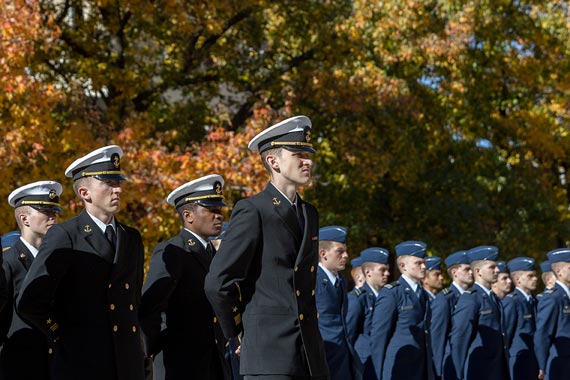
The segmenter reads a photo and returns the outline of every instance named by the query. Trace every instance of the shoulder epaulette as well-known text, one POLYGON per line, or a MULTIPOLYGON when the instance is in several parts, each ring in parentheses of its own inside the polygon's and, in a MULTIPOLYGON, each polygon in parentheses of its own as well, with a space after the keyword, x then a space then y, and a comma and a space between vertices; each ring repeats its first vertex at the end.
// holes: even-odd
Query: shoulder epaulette
POLYGON ((446 294, 452 293, 452 289, 449 287, 444 289, 443 288, 442 293, 444 295, 448 295, 446 294))
POLYGON ((397 281, 395 281, 391 283, 384 286, 385 287, 388 289, 390 289, 394 287, 398 286, 401 284, 397 281))
POLYGON ((552 293, 557 289, 555 288, 551 289, 549 289, 544 291, 543 293, 546 294, 550 294, 552 293))
POLYGON ((348 293, 351 293, 358 297, 359 296, 363 293, 363 290, 361 288, 355 287, 348 293))
POLYGON ((476 292, 476 288, 471 288, 467 289, 464 293, 471 294, 475 292, 476 292))
POLYGON ((515 296, 515 292, 513 292, 508 294, 507 293, 506 297, 510 297, 511 298, 515 296))

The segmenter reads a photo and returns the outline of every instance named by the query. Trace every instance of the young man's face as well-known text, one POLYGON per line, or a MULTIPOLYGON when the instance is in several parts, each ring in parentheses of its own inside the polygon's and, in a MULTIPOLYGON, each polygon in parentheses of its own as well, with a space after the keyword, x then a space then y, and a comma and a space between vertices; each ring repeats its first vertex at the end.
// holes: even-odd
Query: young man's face
POLYGON ((41 211, 29 206, 29 210, 26 216, 26 226, 37 236, 45 236, 45 235, 50 227, 57 223, 58 212, 53 210, 43 210, 41 211))
POLYGON ((431 289, 441 290, 443 287, 443 281, 444 279, 441 270, 434 270, 426 271, 426 275, 424 279, 424 282, 425 286, 431 289))
POLYGON ((569 283, 570 285, 570 262, 559 262, 561 263, 557 263, 553 266, 553 270, 556 275, 557 280, 561 281, 562 282, 568 286, 569 283))
POLYGON ((453 272, 454 281, 461 285, 467 286, 471 286, 473 283, 473 275, 471 267, 469 264, 458 264, 455 269, 454 274, 453 272))
POLYGON ((485 282, 492 284, 497 282, 498 277, 500 270, 495 261, 485 261, 479 266, 478 270, 477 277, 481 279, 485 282))
POLYGON ((388 281, 390 273, 389 270, 389 266, 385 264, 379 263, 373 263, 370 267, 365 269, 366 280, 370 285, 376 289, 379 289, 386 285, 388 281))
POLYGON ((92 178, 84 185, 88 190, 85 194, 84 198, 87 202, 92 204, 92 206, 107 215, 116 214, 120 209, 120 195, 122 191, 121 187, 122 181, 118 180, 100 180, 96 178, 92 178))
POLYGON ((211 206, 207 207, 199 205, 196 205, 192 211, 188 211, 188 215, 186 218, 187 222, 190 222, 189 229, 207 241, 210 236, 217 236, 221 233, 223 220, 222 207, 216 206, 211 206))
POLYGON ((512 281, 508 273, 499 273, 497 277, 497 281, 493 284, 493 288, 497 288, 500 292, 502 292, 506 294, 510 293, 512 289, 512 281))
POLYGON ((311 170, 313 163, 311 153, 303 151, 296 151, 283 148, 280 155, 275 155, 278 167, 275 171, 281 174, 288 182, 295 184, 297 186, 305 185, 311 180, 311 170))
POLYGON ((323 266, 335 274, 345 269, 348 258, 348 253, 345 244, 339 242, 331 241, 328 248, 321 248, 319 252, 320 256, 320 260, 323 266))
POLYGON ((517 274, 517 282, 516 286, 524 290, 525 291, 530 292, 536 290, 538 282, 538 278, 536 272, 537 271, 523 271, 519 274, 517 274))
POLYGON ((405 274, 412 279, 416 281, 421 282, 425 278, 426 272, 426 268, 425 263, 423 258, 408 255, 402 258, 404 259, 400 263, 400 268, 402 273, 405 274))

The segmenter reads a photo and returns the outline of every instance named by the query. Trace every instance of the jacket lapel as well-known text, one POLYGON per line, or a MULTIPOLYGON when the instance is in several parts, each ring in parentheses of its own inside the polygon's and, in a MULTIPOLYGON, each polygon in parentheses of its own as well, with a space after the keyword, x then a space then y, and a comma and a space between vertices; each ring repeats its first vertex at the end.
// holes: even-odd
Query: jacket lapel
POLYGON ((99 256, 109 263, 113 262, 114 253, 111 246, 103 233, 87 213, 84 209, 78 217, 78 226, 80 233, 86 241, 93 249, 93 253, 99 256))
POLYGON ((269 183, 265 191, 265 195, 275 211, 283 221, 291 233, 294 237, 297 244, 301 241, 302 232, 296 214, 289 200, 279 191, 275 188, 273 184, 269 183))
POLYGON ((26 271, 27 272, 34 259, 33 255, 32 254, 23 242, 19 239, 18 239, 14 245, 15 248, 18 256, 17 255, 18 260, 25 269, 26 271))
POLYGON ((202 243, 198 240, 194 234, 185 229, 182 229, 179 235, 182 240, 184 248, 204 269, 208 273, 211 262, 211 259, 207 253, 206 253, 202 243))

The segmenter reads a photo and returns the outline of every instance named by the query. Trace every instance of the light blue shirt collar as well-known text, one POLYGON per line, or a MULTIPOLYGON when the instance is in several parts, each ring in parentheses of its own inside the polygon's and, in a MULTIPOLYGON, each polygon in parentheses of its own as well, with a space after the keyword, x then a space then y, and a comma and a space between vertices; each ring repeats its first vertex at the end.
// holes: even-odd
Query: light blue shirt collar
POLYGON ((491 289, 488 289, 484 286, 483 285, 476 282, 475 283, 476 285, 483 290, 484 290, 488 297, 489 295, 490 297, 491 289))
POLYGON ((466 291, 464 289, 459 286, 456 282, 452 282, 452 285, 458 290, 460 294, 462 294, 466 291))
POLYGON ((408 277, 404 274, 402 274, 401 278, 403 278, 410 287, 415 294, 417 288, 419 285, 419 284, 408 277))
POLYGON ((205 250, 208 242, 203 239, 199 236, 187 228, 184 228, 184 229, 192 234, 202 245, 205 250))
POLYGON ((526 299, 528 302, 530 299, 530 295, 526 293, 526 292, 521 289, 517 287, 515 289, 519 291, 526 299))
POLYGON ((566 293, 569 298, 570 298, 570 291, 568 287, 561 282, 557 280, 556 279, 556 283, 562 287, 566 293))
POLYGON ((321 262, 318 263, 318 264, 323 270, 326 274, 332 284, 335 285, 337 280, 338 280, 338 276, 336 276, 329 270, 323 266, 321 262))
POLYGON ((33 256, 34 258, 36 257, 38 253, 38 249, 37 248, 33 246, 25 240, 20 235, 20 239, 25 246, 26 246, 33 256))
MULTIPOLYGON (((91 214, 87 211, 87 213, 99 228, 103 233, 104 235, 107 226, 104 222, 99 219, 91 214)), ((112 227, 116 234, 116 228, 114 216, 109 224, 109 225, 113 226, 112 227)))

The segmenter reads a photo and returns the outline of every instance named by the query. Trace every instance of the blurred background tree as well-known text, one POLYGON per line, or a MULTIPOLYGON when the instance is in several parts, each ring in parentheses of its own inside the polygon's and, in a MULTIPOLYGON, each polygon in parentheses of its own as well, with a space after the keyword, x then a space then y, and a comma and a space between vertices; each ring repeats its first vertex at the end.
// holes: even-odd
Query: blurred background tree
MULTIPOLYGON (((349 227, 351 256, 370 245, 391 248, 401 240, 416 239, 428 242, 430 254, 445 256, 454 251, 480 244, 497 244, 503 259, 525 254, 542 260, 546 251, 569 244, 569 197, 570 16, 567 4, 559 1, 450 0, 373 2, 361 0, 211 1, 139 0, 14 0, 0 11, 0 116, 2 177, 0 195, 5 200, 12 189, 32 181, 50 178, 64 183, 65 219, 77 213, 79 204, 62 172, 73 159, 101 146, 114 143, 125 148, 123 164, 130 180, 126 187, 120 219, 141 229, 149 256, 155 244, 175 234, 179 227, 174 211, 164 203, 165 196, 178 185, 202 175, 218 173, 226 178, 225 192, 231 209, 236 200, 263 189, 268 178, 255 155, 246 150, 248 139, 274 122, 296 114, 305 114, 312 118, 317 149, 315 179, 302 196, 319 206, 321 225, 338 224, 349 227)), ((0 202, 2 233, 15 228, 9 205, 0 202)))

